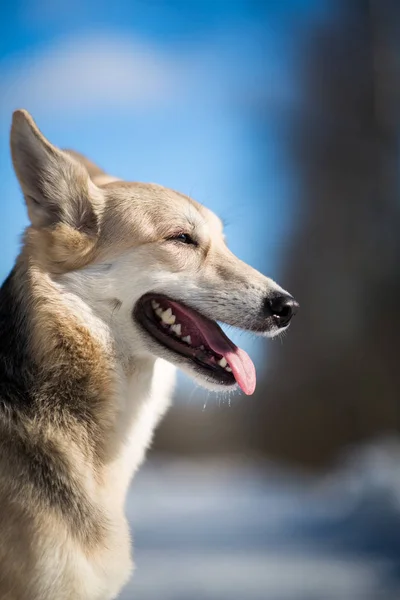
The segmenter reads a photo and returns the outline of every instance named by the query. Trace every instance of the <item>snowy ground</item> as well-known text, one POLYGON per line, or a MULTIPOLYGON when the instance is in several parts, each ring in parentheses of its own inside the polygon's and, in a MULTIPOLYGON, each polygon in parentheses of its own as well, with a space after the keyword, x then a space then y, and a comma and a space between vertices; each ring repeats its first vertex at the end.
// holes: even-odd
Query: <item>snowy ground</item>
POLYGON ((136 569, 133 579, 120 596, 122 600, 398 600, 400 596, 400 477, 398 471, 399 448, 388 445, 369 449, 328 480, 316 482, 248 464, 244 465, 163 461, 147 463, 133 484, 128 505, 128 515, 133 528, 136 569))

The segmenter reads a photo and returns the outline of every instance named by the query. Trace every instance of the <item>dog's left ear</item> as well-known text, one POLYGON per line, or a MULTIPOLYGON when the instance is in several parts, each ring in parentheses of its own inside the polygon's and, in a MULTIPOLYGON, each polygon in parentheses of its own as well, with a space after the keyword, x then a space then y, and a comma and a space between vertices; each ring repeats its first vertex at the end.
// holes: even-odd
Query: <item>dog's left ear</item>
POLYGON ((91 197, 95 186, 89 179, 86 169, 70 155, 55 147, 45 138, 36 125, 30 114, 24 110, 16 110, 13 115, 10 141, 13 164, 23 192, 32 226, 36 229, 62 224, 67 225, 83 233, 90 235, 96 234, 98 230, 98 220, 91 197))

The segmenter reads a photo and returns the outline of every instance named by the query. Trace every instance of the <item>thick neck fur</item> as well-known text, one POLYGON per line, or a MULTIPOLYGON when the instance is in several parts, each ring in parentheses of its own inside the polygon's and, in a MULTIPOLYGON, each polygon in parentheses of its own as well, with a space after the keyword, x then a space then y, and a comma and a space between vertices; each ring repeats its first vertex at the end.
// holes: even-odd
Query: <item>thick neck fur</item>
POLYGON ((113 502, 122 506, 131 475, 142 460, 155 426, 167 407, 173 384, 173 368, 162 360, 150 356, 122 361, 109 328, 77 295, 64 293, 50 277, 31 266, 27 268, 22 257, 2 287, 0 293, 0 391, 3 408, 2 420, 19 423, 17 429, 26 428, 32 440, 32 429, 36 429, 38 439, 46 437, 57 443, 61 442, 80 459, 74 462, 74 468, 82 468, 79 479, 89 467, 92 489, 106 495, 112 489, 113 502))
POLYGON ((9 400, 16 408, 29 407, 32 402, 31 392, 36 370, 33 363, 30 359, 28 347, 28 316, 24 308, 22 298, 18 291, 16 269, 14 269, 4 283, 0 291, 0 397, 5 403, 9 400))

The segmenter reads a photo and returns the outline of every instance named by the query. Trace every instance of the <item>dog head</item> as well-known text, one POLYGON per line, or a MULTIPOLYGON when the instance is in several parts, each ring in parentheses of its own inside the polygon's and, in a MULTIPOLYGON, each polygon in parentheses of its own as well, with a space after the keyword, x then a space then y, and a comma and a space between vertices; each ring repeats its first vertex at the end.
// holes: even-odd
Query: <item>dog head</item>
POLYGON ((270 337, 286 330, 298 306, 294 298, 274 282, 237 258, 226 246, 221 221, 210 210, 187 196, 158 185, 125 182, 109 178, 97 168, 91 169, 73 154, 54 147, 41 133, 28 113, 17 110, 14 114, 11 138, 13 164, 25 198, 31 224, 26 233, 26 247, 30 257, 66 294, 75 296, 110 332, 114 345, 131 358, 150 355, 166 359, 185 371, 203 385, 215 390, 230 389, 238 385, 249 395, 255 390, 255 372, 253 363, 244 351, 236 347, 221 330, 217 321, 270 337))

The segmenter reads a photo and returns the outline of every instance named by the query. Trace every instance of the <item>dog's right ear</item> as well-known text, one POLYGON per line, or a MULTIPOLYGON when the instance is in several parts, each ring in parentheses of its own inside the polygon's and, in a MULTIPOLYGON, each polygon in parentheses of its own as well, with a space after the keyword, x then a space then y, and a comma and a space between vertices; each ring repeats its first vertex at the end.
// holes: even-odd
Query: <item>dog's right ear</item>
POLYGON ((31 224, 36 228, 46 227, 63 223, 89 235, 96 234, 98 230, 97 216, 90 198, 90 191, 94 186, 89 180, 88 172, 75 158, 52 145, 39 130, 30 114, 24 110, 16 110, 13 115, 10 143, 13 165, 24 195, 31 224))

